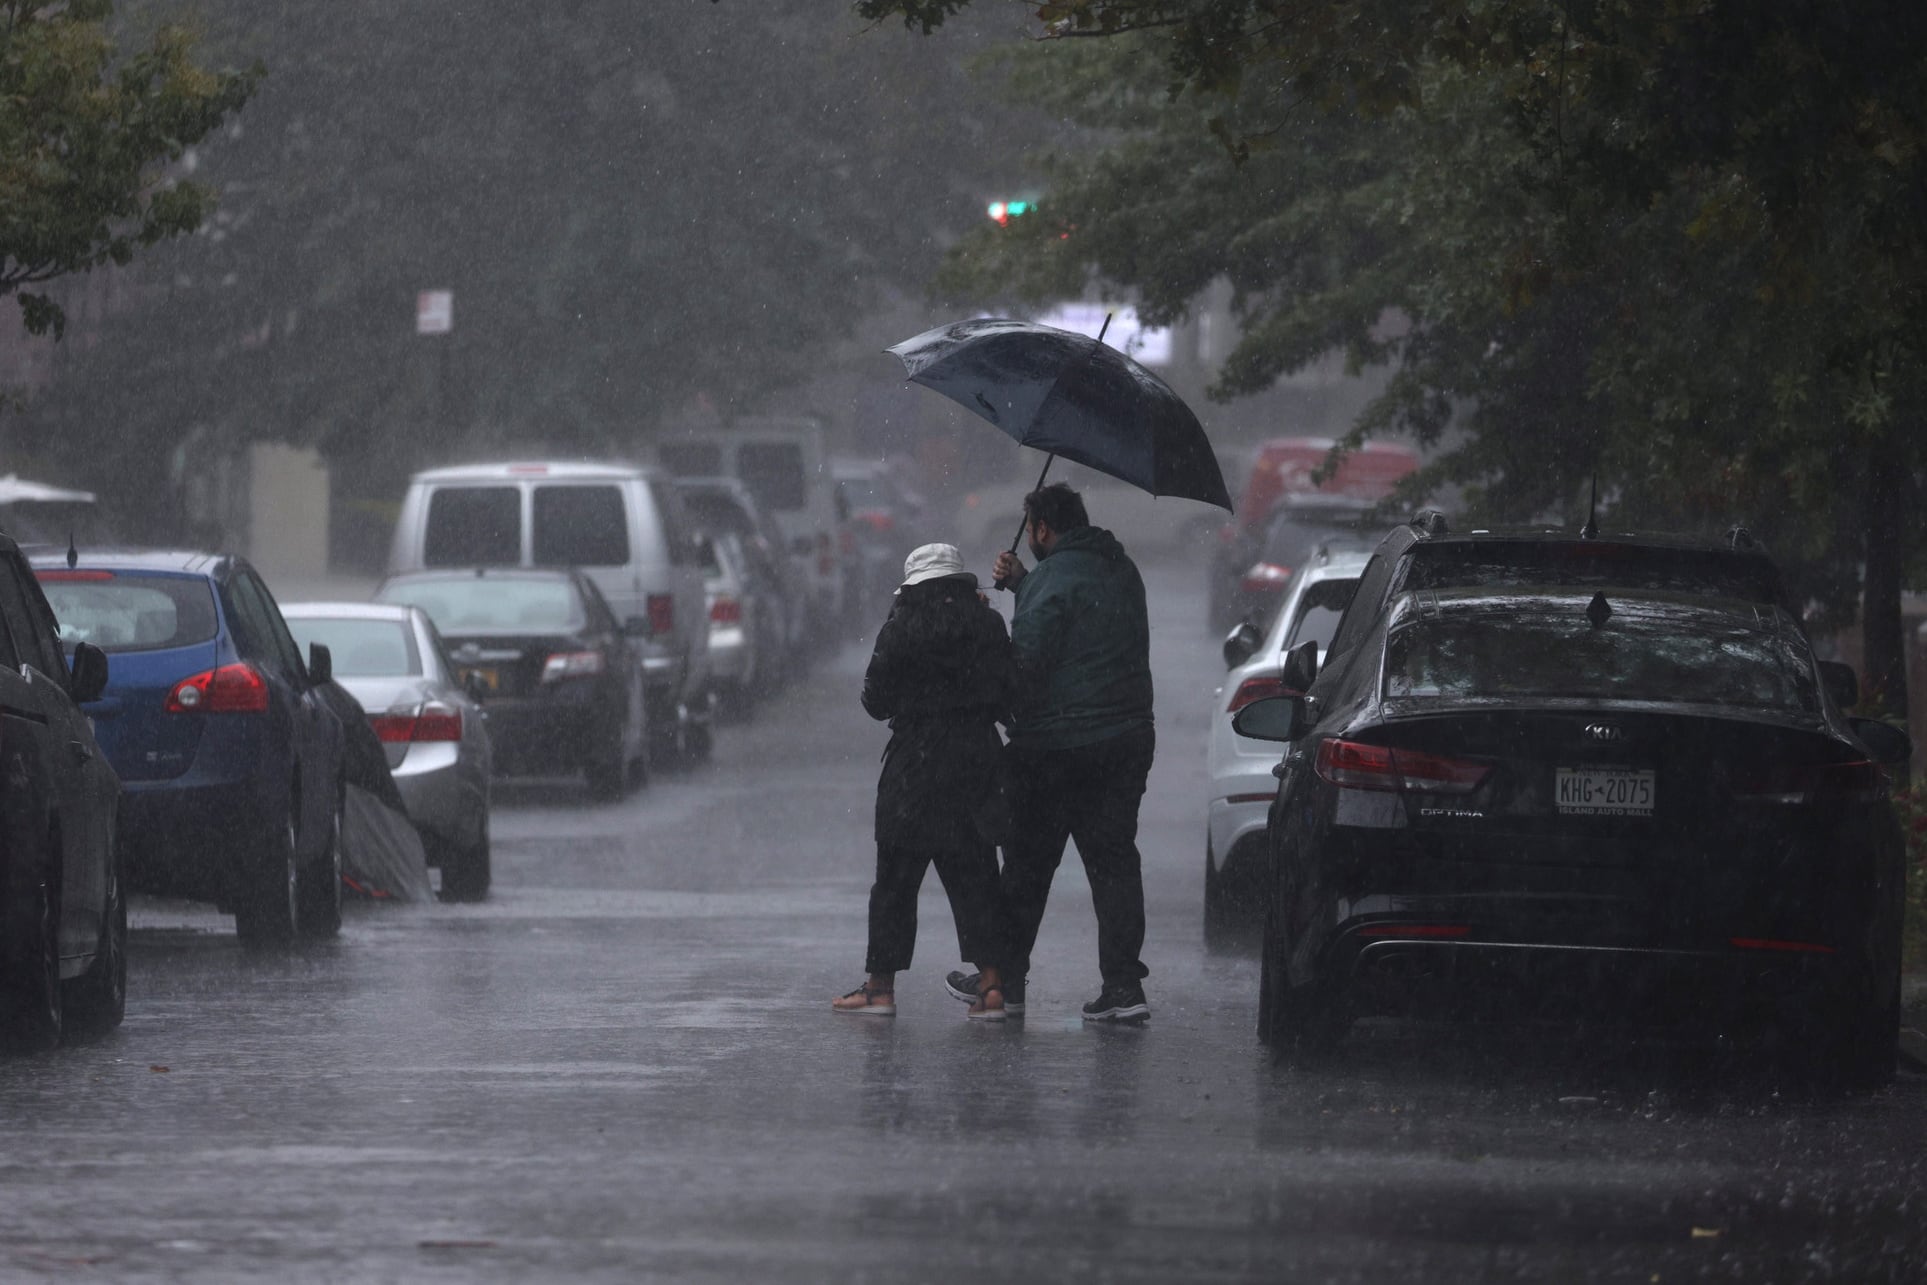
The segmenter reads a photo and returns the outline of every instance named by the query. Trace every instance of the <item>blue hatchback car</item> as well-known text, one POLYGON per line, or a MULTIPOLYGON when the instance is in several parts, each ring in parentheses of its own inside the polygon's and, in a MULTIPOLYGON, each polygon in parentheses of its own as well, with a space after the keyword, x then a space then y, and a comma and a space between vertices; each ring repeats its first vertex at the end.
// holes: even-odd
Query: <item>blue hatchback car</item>
POLYGON ((188 552, 110 552, 81 557, 37 556, 32 562, 68 650, 87 642, 111 655, 110 679, 100 699, 87 705, 99 745, 122 782, 118 835, 130 885, 138 890, 212 901, 234 916, 243 939, 269 942, 335 934, 340 923, 343 729, 319 689, 332 679, 328 649, 316 644, 304 658, 260 575, 241 558, 188 552))

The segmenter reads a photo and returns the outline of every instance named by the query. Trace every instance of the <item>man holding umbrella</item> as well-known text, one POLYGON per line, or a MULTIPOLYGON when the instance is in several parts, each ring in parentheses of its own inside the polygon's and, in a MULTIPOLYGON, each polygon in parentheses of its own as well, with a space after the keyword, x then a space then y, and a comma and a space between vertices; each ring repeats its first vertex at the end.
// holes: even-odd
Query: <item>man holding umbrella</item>
MULTIPOLYGON (((1141 1022, 1150 1017, 1141 982, 1148 971, 1139 958, 1146 929, 1141 864, 1136 838, 1138 809, 1154 754, 1153 696, 1145 590, 1137 568, 1111 532, 1090 525, 1082 498, 1060 482, 1025 497, 1025 533, 1037 565, 1030 571, 1008 550, 995 561, 995 581, 1017 595, 1011 635, 1021 685, 1009 745, 1013 793, 1012 837, 1005 847, 1000 884, 1011 926, 1003 989, 1008 1012, 1022 1012, 1030 955, 1067 839, 1074 839, 1088 876, 1098 925, 1102 992, 1082 1009, 1088 1021, 1141 1022)), ((947 979, 959 999, 976 1000, 976 978, 958 972, 947 979)))

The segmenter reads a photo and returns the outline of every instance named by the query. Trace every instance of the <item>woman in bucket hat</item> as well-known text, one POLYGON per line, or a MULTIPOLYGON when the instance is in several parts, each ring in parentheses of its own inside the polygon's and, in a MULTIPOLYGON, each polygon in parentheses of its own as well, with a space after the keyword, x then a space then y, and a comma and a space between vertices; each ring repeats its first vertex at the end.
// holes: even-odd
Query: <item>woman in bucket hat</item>
POLYGON ((909 967, 915 943, 917 896, 926 871, 934 863, 952 906, 962 956, 984 974, 980 994, 967 1013, 974 1020, 1002 1021, 1006 1016, 998 973, 1004 957, 1004 925, 999 896, 995 836, 987 832, 987 815, 1000 775, 1002 745, 996 723, 1006 718, 1014 692, 1015 671, 1005 622, 985 601, 953 544, 927 544, 910 552, 890 616, 879 630, 862 688, 862 705, 873 718, 890 721, 891 737, 884 754, 875 810, 877 869, 869 900, 867 980, 832 1003, 836 1012, 877 1016, 895 1015, 894 974, 909 967))

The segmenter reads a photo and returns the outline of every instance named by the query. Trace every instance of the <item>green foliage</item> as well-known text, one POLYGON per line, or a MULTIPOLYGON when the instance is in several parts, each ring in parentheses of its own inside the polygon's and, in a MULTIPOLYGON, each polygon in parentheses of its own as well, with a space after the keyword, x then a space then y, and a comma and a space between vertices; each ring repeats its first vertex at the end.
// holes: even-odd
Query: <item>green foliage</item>
MULTIPOLYGON (((1248 394, 1336 349, 1355 366, 1389 363, 1392 381, 1354 426, 1353 437, 1396 433, 1455 446, 1418 484, 1457 483, 1482 515, 1503 520, 1572 512, 1588 477, 1598 474, 1614 521, 1717 530, 1738 519, 1764 534, 1834 619, 1850 617, 1860 562, 1927 547, 1918 523, 1876 517, 1867 497, 1873 479, 1898 480, 1886 503, 1904 515, 1922 504, 1927 318, 1927 10, 1864 0, 1826 6, 1535 0, 1086 0, 1054 5, 1010 76, 1014 93, 1075 117, 1091 145, 1043 156, 1046 221, 1022 229, 983 229, 958 249, 944 284, 983 297, 1046 297, 1093 282, 1139 294, 1152 317, 1178 315, 1215 279, 1231 282, 1244 333, 1218 375, 1217 396, 1248 394)), ((1897 586, 1868 583, 1877 609, 1897 614, 1897 586)), ((873 17, 905 7, 873 0, 873 17)))
POLYGON ((125 53, 109 32, 109 0, 57 3, 46 0, 7 0, 0 4, 0 193, 0 293, 17 293, 24 321, 32 333, 62 332, 65 316, 53 298, 19 288, 107 264, 127 264, 137 249, 196 229, 212 205, 213 191, 167 169, 243 104, 255 87, 255 72, 213 73, 196 65, 194 42, 181 27, 163 27, 146 46, 125 53))

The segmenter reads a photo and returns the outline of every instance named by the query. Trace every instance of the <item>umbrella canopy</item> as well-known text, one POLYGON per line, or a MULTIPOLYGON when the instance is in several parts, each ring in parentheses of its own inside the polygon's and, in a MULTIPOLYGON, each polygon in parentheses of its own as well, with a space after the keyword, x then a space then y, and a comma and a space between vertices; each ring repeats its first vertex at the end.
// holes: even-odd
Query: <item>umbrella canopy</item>
POLYGON ((989 317, 942 326, 886 349, 902 360, 910 380, 940 392, 998 427, 1019 443, 1073 460, 1156 495, 1191 498, 1232 510, 1232 505, 1215 455, 1194 413, 1161 379, 1132 359, 1092 337, 1033 323, 989 317))

